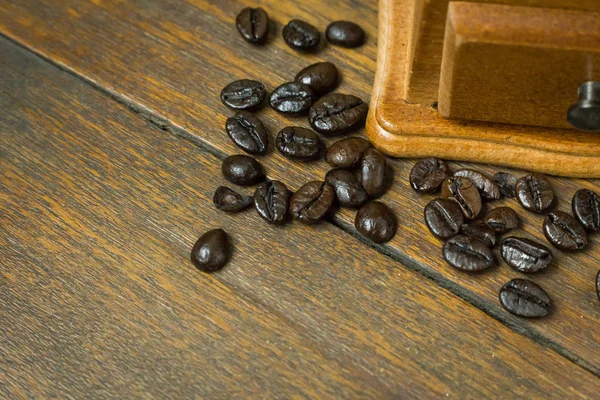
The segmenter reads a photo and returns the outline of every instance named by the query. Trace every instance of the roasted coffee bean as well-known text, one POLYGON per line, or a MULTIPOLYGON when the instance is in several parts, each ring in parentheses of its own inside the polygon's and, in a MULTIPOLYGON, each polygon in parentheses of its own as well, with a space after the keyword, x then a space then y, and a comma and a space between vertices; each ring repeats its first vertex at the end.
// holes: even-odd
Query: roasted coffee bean
POLYGON ((287 187, 282 183, 278 181, 266 181, 258 186, 254 194, 254 203, 258 214, 268 222, 274 224, 281 224, 285 222, 288 209, 289 199, 289 192, 287 187))
POLYGON ((518 228, 521 222, 520 218, 516 212, 512 208, 506 207, 500 207, 492 210, 485 215, 484 220, 486 224, 493 228, 496 233, 501 234, 505 233, 512 229, 518 228))
POLYGON ((347 137, 349 138, 342 139, 336 142, 329 147, 326 158, 328 163, 334 167, 347 168, 353 167, 359 164, 360 161, 364 152, 371 147, 370 142, 362 138, 356 137, 347 137))
POLYGON ((531 318, 542 317, 548 315, 552 308, 552 303, 547 293, 538 285, 528 280, 522 279, 513 279, 502 287, 499 295, 499 299, 503 307, 509 312, 517 316, 531 318))
POLYGON ((265 42, 268 35, 269 25, 269 19, 268 15, 264 9, 247 7, 242 10, 238 15, 236 19, 236 27, 243 38, 250 43, 257 44, 261 44, 265 42))
POLYGON ((255 110, 261 106, 266 96, 266 90, 264 85, 257 81, 244 79, 233 82, 227 85, 221 92, 221 99, 224 105, 236 110, 255 110))
POLYGON ((312 106, 315 95, 311 87, 302 83, 294 82, 289 82, 277 87, 272 93, 269 100, 271 107, 280 113, 295 116, 306 115, 312 106))
POLYGON ((550 182, 545 176, 537 174, 533 174, 522 177, 518 180, 515 186, 515 191, 518 202, 527 210, 537 213, 544 213, 550 209, 554 202, 554 193, 550 182))
POLYGON ((355 227, 359 233, 376 243, 382 243, 387 242, 393 238, 397 230, 397 219, 393 211, 386 204, 376 201, 372 201, 360 208, 355 217, 355 227))
POLYGON ((293 49, 303 52, 307 52, 315 50, 318 46, 320 42, 320 33, 315 27, 305 21, 297 20, 291 20, 283 29, 283 37, 286 43, 293 49))
POLYGON ((234 116, 227 119, 226 124, 226 130, 229 136, 236 145, 251 154, 262 154, 266 152, 268 147, 268 137, 267 132, 259 118, 249 112, 243 111, 239 111, 234 116))
POLYGON ((368 194, 370 198, 377 198, 384 194, 391 185, 392 181, 392 177, 387 168, 386 156, 375 148, 370 148, 364 152, 361 162, 361 183, 363 187, 368 194))
POLYGON ((442 185, 442 197, 445 198, 453 197, 458 203, 467 219, 474 219, 480 214, 482 207, 481 197, 479 191, 473 182, 467 178, 461 177, 449 177, 442 185))
POLYGON ((309 112, 308 120, 313 129, 327 136, 333 136, 353 131, 363 126, 368 112, 368 104, 364 103, 360 98, 355 96, 337 93, 332 93, 323 97, 313 104, 309 112))
POLYGON ((292 197, 290 203, 290 210, 293 217, 301 222, 308 224, 316 223, 324 217, 331 207, 335 199, 335 191, 328 183, 319 181, 314 181, 306 184, 296 191, 292 197))
POLYGON ((327 40, 332 44, 348 48, 355 48, 361 46, 365 40, 365 32, 358 24, 348 21, 335 21, 328 25, 326 32, 327 40))
POLYGON ((318 157, 323 146, 319 136, 311 130, 300 127, 286 127, 278 133, 276 141, 276 146, 279 152, 280 152, 287 157, 304 161, 312 160, 318 157))
POLYGON ((490 201, 500 199, 500 189, 489 177, 482 173, 474 170, 468 169, 463 169, 455 172, 453 176, 463 177, 468 179, 472 181, 475 185, 479 191, 482 199, 490 201))
POLYGON ((583 225, 586 230, 594 232, 600 232, 600 196, 596 193, 587 189, 581 189, 575 193, 572 202, 572 209, 574 217, 583 225))
POLYGON ((503 258, 507 264, 519 271, 525 273, 532 273, 544 270, 550 265, 553 259, 551 251, 546 247, 534 241, 525 238, 513 237, 508 237, 502 241, 501 252, 503 258))
POLYGON ((475 221, 468 224, 464 224, 462 227, 462 232, 465 234, 481 241, 491 248, 495 246, 496 242, 496 234, 493 228, 481 221, 475 221))
POLYGON ((585 248, 588 242, 587 238, 587 234, 584 227, 574 218, 569 214, 559 211, 554 211, 546 216, 543 226, 544 233, 549 242, 554 246, 562 250, 571 251, 581 250, 585 248))
POLYGON ((265 177, 264 171, 260 163, 255 159, 251 157, 243 155, 233 155, 226 157, 222 164, 222 173, 227 180, 235 184, 243 186, 255 185, 256 184, 263 181, 265 177))
POLYGON ((508 173, 502 172, 498 172, 493 176, 493 180, 498 186, 502 195, 507 198, 515 198, 515 187, 517 180, 514 176, 508 173))
POLYGON ((446 262, 453 267, 468 272, 475 272, 484 270, 491 267, 495 264, 495 259, 491 249, 483 242, 473 237, 466 235, 457 235, 447 240, 443 248, 443 255, 446 262))
POLYGON ((295 81, 308 85, 312 88, 316 95, 321 96, 335 89, 338 83, 338 71, 334 64, 327 62, 322 62, 313 64, 301 70, 295 77, 295 81))
POLYGON ((460 207, 457 202, 451 199, 442 199, 438 198, 433 200, 425 207, 424 214, 425 221, 428 228, 433 235, 442 239, 447 239, 459 233, 464 222, 464 216, 460 207))
POLYGON ((226 232, 221 229, 214 229, 203 234, 195 243, 191 252, 191 262, 201 271, 209 273, 214 272, 224 267, 231 257, 232 250, 229 238, 226 232))
POLYGON ((253 201, 251 196, 244 196, 227 187, 223 186, 219 186, 215 192, 213 198, 213 202, 216 208, 222 211, 232 213, 236 213, 244 210, 250 206, 253 201))
POLYGON ((361 206, 368 201, 368 195, 358 180, 352 172, 344 169, 333 169, 326 174, 325 181, 332 186, 335 191, 339 205, 343 207, 356 208, 361 206))
POLYGON ((432 193, 438 191, 443 183, 452 173, 445 162, 436 158, 427 158, 417 162, 411 170, 409 179, 412 189, 419 193, 432 193))
POLYGON ((600 301, 600 270, 597 274, 596 279, 596 289, 597 295, 600 301))

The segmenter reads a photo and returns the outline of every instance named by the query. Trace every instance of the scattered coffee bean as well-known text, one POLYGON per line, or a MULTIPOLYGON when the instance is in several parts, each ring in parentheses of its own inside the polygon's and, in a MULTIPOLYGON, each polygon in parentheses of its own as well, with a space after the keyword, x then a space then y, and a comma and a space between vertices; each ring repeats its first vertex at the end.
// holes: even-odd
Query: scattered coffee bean
POLYGON ((575 193, 572 202, 572 208, 573 214, 578 221, 583 225, 586 230, 594 232, 600 232, 600 196, 596 193, 587 189, 581 189, 575 193))
POLYGON ((303 52, 307 52, 315 50, 318 46, 320 42, 320 33, 315 27, 305 21, 297 20, 291 20, 283 29, 283 37, 286 43, 293 49, 303 52))
POLYGON ((229 136, 236 145, 251 154, 262 154, 266 152, 268 147, 268 137, 267 132, 259 118, 249 112, 243 111, 239 111, 234 116, 227 119, 226 124, 226 130, 229 136))
POLYGON ((371 147, 370 142, 362 138, 356 137, 350 137, 348 138, 342 139, 336 142, 329 147, 326 158, 328 163, 334 167, 345 168, 350 168, 358 165, 364 152, 371 147))
POLYGON ((554 246, 562 250, 571 251, 581 250, 585 248, 588 242, 587 238, 587 234, 584 227, 574 218, 569 214, 559 211, 554 211, 546 216, 543 226, 544 233, 549 242, 554 246))
POLYGON ((597 295, 600 301, 600 272, 599 270, 596 276, 596 289, 597 295))
POLYGON ((312 160, 318 157, 323 146, 319 136, 314 132, 312 130, 300 127, 286 127, 278 133, 276 141, 276 146, 279 152, 280 152, 287 157, 304 161, 312 160))
POLYGON ((254 203, 258 214, 268 222, 274 224, 281 224, 285 222, 288 209, 289 199, 289 192, 287 187, 282 183, 278 181, 266 181, 258 186, 254 194, 254 203))
POLYGON ((313 64, 301 70, 295 77, 295 81, 308 85, 312 88, 316 95, 321 96, 335 89, 338 83, 338 71, 334 64, 327 62, 322 62, 313 64))
POLYGON ((496 200, 500 198, 500 189, 489 177, 482 173, 474 170, 468 169, 462 169, 454 173, 454 176, 464 177, 472 181, 475 185, 479 191, 482 198, 489 201, 496 200))
POLYGON ((502 172, 498 172, 493 176, 493 180, 498 186, 502 195, 507 198, 515 198, 515 187, 517 180, 514 176, 508 173, 502 172))
POLYGON ((324 217, 331 207, 335 199, 335 191, 328 183, 319 181, 314 181, 306 184, 296 191, 292 197, 290 203, 290 210, 293 217, 301 222, 309 224, 315 223, 319 221, 324 217))
POLYGON ((427 158, 417 162, 411 170, 409 179, 412 189, 419 193, 430 193, 437 192, 440 188, 442 184, 452 173, 445 162, 436 158, 427 158))
POLYGON ((442 199, 438 198, 433 200, 425 207, 424 214, 425 221, 428 228, 433 235, 441 239, 447 239, 459 233, 464 222, 464 216, 460 207, 457 202, 451 199, 442 199))
POLYGON ((501 247, 501 254, 506 263, 517 270, 524 273, 534 273, 546 269, 551 263, 553 259, 551 251, 545 246, 529 239, 516 237, 509 237, 503 240, 501 247))
POLYGON ((191 254, 191 262, 201 271, 209 273, 214 272, 224 267, 230 259, 232 251, 230 241, 226 232, 221 229, 214 229, 203 234, 194 245, 191 254))
POLYGON ((457 235, 447 240, 443 248, 443 255, 446 262, 453 267, 468 272, 475 272, 484 270, 491 267, 495 264, 495 259, 491 249, 483 242, 473 237, 466 235, 457 235))
POLYGON ((453 197, 458 203, 467 219, 474 219, 480 214, 482 207, 481 197, 479 191, 472 181, 467 178, 461 177, 449 177, 442 185, 442 197, 445 198, 453 197))
POLYGON ((336 45, 348 48, 355 48, 360 46, 364 43, 365 37, 365 32, 358 24, 348 21, 335 21, 328 25, 326 32, 326 37, 329 42, 336 45))
POLYGON ((462 227, 462 232, 465 234, 481 241, 491 248, 495 246, 496 242, 496 234, 493 228, 489 226, 482 221, 475 221, 468 224, 464 224, 462 227))
POLYGON ((368 195, 361 184, 352 172, 344 169, 333 169, 326 174, 325 181, 332 186, 335 191, 339 205, 343 207, 354 208, 360 207, 368 201, 368 195))
POLYGON ((308 118, 310 124, 316 131, 328 136, 338 135, 356 130, 364 124, 368 111, 368 105, 356 96, 337 93, 331 93, 321 98, 311 107, 308 118))
POLYGON ((264 9, 247 7, 242 10, 238 15, 236 19, 236 27, 243 38, 250 43, 257 44, 261 44, 265 42, 268 35, 269 25, 269 19, 268 15, 264 9))
POLYGON ((226 157, 222 164, 222 173, 227 180, 235 184, 243 186, 255 185, 256 184, 263 181, 265 177, 264 171, 260 163, 254 158, 244 155, 234 155, 226 157))
POLYGON ((213 198, 213 202, 216 208, 222 211, 230 213, 236 213, 244 210, 251 205, 253 200, 251 196, 244 196, 227 187, 223 186, 219 186, 215 192, 213 198))
POLYGON ((224 105, 235 110, 255 110, 261 106, 266 96, 266 90, 264 85, 257 81, 245 79, 235 81, 227 85, 221 92, 221 99, 224 105))
POLYGON ((499 295, 499 299, 503 307, 512 314, 522 317, 533 318, 546 316, 552 310, 552 303, 547 293, 538 285, 528 280, 522 279, 513 279, 502 287, 499 295))
POLYGON ((387 169, 387 164, 385 155, 373 147, 364 152, 361 162, 361 182, 363 187, 371 199, 376 198, 384 194, 391 185, 393 178, 387 169))
POLYGON ((294 82, 289 82, 277 87, 272 93, 269 100, 272 108, 281 113, 295 116, 306 115, 309 111, 312 105, 315 96, 311 87, 302 83, 294 82))
POLYGON ((518 180, 515 186, 515 191, 518 202, 526 209, 533 212, 541 214, 550 209, 554 202, 554 193, 550 182, 545 176, 537 174, 533 174, 522 177, 518 180))
POLYGON ((521 221, 519 216, 512 208, 508 207, 500 207, 492 210, 485 215, 484 220, 485 223, 492 228, 493 228, 496 233, 501 234, 505 233, 512 229, 518 228, 521 221))
POLYGON ((376 201, 372 201, 360 208, 355 217, 355 227, 359 233, 376 243, 382 243, 387 242, 393 238, 397 230, 397 219, 393 211, 386 204, 376 201))

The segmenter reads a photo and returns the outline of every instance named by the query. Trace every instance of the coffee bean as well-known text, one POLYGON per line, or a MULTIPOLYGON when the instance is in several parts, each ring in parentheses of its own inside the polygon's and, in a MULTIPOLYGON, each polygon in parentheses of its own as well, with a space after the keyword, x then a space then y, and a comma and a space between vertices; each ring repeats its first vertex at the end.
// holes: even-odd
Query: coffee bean
POLYGON ((517 180, 514 176, 508 173, 502 172, 498 172, 493 176, 493 180, 498 186, 502 195, 507 198, 515 198, 515 187, 517 180))
POLYGON ((336 142, 329 147, 326 158, 328 163, 334 167, 349 168, 356 166, 360 162, 364 152, 371 147, 370 142, 362 138, 356 137, 347 137, 349 138, 342 139, 336 142))
POLYGON ((588 242, 587 238, 587 234, 584 227, 575 219, 569 214, 559 211, 554 211, 546 216, 543 226, 544 233, 549 242, 554 246, 562 250, 571 251, 581 250, 585 248, 588 242))
POLYGON ((502 287, 499 295, 499 299, 503 307, 509 312, 517 316, 531 318, 542 317, 548 315, 552 308, 552 303, 547 293, 538 285, 528 280, 522 279, 513 279, 502 287))
POLYGON ((409 179, 412 189, 419 193, 432 193, 438 191, 443 183, 451 174, 451 172, 445 162, 436 158, 428 158, 418 161, 411 170, 409 179))
POLYGON ((554 193, 550 182, 545 176, 537 174, 533 174, 522 177, 518 180, 515 186, 516 197, 519 203, 527 210, 537 213, 543 213, 550 209, 554 202, 554 193))
POLYGON ((223 186, 219 186, 215 192, 213 198, 213 202, 216 208, 222 211, 232 213, 236 213, 244 210, 251 205, 253 200, 251 196, 244 196, 227 187, 223 186))
POLYGON ((267 132, 259 118, 249 112, 243 111, 239 111, 234 116, 227 119, 226 124, 226 131, 233 142, 239 147, 251 154, 263 154, 267 151, 268 145, 268 137, 267 132))
POLYGON ((266 181, 257 187, 253 197, 256 210, 257 210, 258 214, 268 222, 274 224, 281 224, 285 222, 288 209, 289 199, 289 192, 287 187, 282 183, 278 181, 266 181))
POLYGON ((235 81, 227 85, 221 92, 221 99, 224 105, 236 110, 255 110, 261 106, 266 96, 266 90, 264 85, 257 81, 245 79, 235 81))
POLYGON ((453 197, 458 203, 467 219, 474 219, 480 214, 482 207, 481 197, 479 191, 473 182, 467 178, 461 177, 449 177, 442 185, 442 197, 445 198, 453 197))
POLYGON ((264 9, 247 7, 242 10, 238 15, 236 19, 236 27, 243 38, 250 43, 257 44, 261 44, 265 42, 268 34, 269 26, 269 18, 264 9))
POLYGON ((589 231, 596 232, 600 232, 600 196, 596 193, 587 189, 581 189, 575 193, 572 202, 572 206, 573 214, 578 221, 589 231))
POLYGON ((442 239, 447 239, 459 233, 464 222, 464 216, 460 207, 456 201, 449 199, 442 199, 438 198, 433 200, 425 207, 424 214, 426 224, 431 233, 435 236, 442 239))
POLYGON ((360 98, 355 96, 337 93, 332 93, 323 97, 313 104, 309 112, 308 120, 311 125, 316 131, 328 136, 333 136, 353 131, 363 126, 368 112, 368 104, 364 103, 360 98))
POLYGON ((518 228, 521 222, 520 218, 516 212, 512 208, 506 207, 500 207, 492 210, 485 215, 484 220, 486 224, 493 228, 496 233, 501 234, 505 233, 512 229, 518 228))
POLYGON ((596 289, 597 295, 600 301, 600 271, 599 271, 596 276, 596 289))
POLYGON ((306 115, 309 111, 312 105, 315 95, 311 87, 302 83, 294 82, 289 82, 277 87, 272 93, 269 100, 272 108, 281 113, 295 116, 306 115))
POLYGON ((293 49, 303 52, 307 52, 315 50, 318 46, 320 42, 320 33, 315 27, 305 21, 297 20, 291 20, 283 29, 283 37, 286 43, 293 49))
POLYGON ((301 70, 295 77, 295 81, 308 85, 312 88, 316 95, 321 96, 335 89, 338 83, 338 71, 334 64, 327 62, 322 62, 313 64, 301 70))
POLYGON ((390 241, 396 233, 397 229, 397 219, 393 211, 386 204, 376 201, 372 201, 360 208, 355 217, 355 227, 359 233, 376 243, 382 243, 390 241))
POLYGON ((491 248, 495 246, 496 242, 496 234, 493 228, 481 221, 475 221, 468 224, 464 224, 462 227, 462 232, 465 234, 481 241, 491 248))
POLYGON ((301 222, 309 224, 316 223, 324 217, 331 207, 335 199, 335 191, 330 185, 325 182, 318 181, 314 181, 306 184, 296 191, 292 197, 290 203, 290 210, 293 217, 301 222))
POLYGON ((300 127, 286 127, 278 133, 276 141, 276 146, 279 152, 280 152, 287 157, 304 161, 312 160, 318 157, 323 146, 319 136, 311 130, 300 127))
POLYGON ((361 162, 361 183, 363 187, 368 194, 370 198, 377 198, 384 194, 391 185, 393 179, 390 173, 388 172, 386 158, 381 152, 374 148, 370 148, 364 152, 361 162))
POLYGON ((457 235, 447 240, 443 247, 443 253, 444 259, 448 264, 457 269, 469 272, 475 272, 484 270, 491 267, 495 264, 495 259, 491 249, 483 242, 473 237, 466 235, 457 235))
POLYGON ((500 199, 500 190, 498 186, 488 177, 484 174, 480 172, 474 170, 468 169, 463 169, 455 172, 453 176, 464 177, 472 181, 475 185, 479 191, 482 199, 490 201, 500 199))
POLYGON ((224 267, 230 259, 232 251, 230 241, 226 232, 221 229, 214 229, 203 234, 194 245, 191 254, 191 262, 201 271, 209 273, 214 272, 224 267))
POLYGON ((503 240, 501 247, 501 254, 506 263, 517 270, 524 273, 532 273, 546 269, 551 263, 553 259, 551 251, 546 247, 534 241, 525 238, 513 237, 509 237, 503 240))
POLYGON ((368 201, 368 195, 358 180, 352 172, 344 169, 333 169, 327 173, 325 178, 326 182, 332 186, 335 191, 338 202, 342 207, 356 208, 361 206, 368 201))
POLYGON ((335 21, 328 25, 326 32, 326 36, 329 42, 336 45, 348 48, 355 48, 360 46, 364 43, 365 37, 365 32, 358 24, 347 21, 335 21))
POLYGON ((233 155, 226 157, 222 164, 222 173, 227 180, 235 184, 243 186, 255 185, 256 184, 263 181, 265 177, 264 171, 260 163, 255 159, 251 157, 243 155, 233 155))

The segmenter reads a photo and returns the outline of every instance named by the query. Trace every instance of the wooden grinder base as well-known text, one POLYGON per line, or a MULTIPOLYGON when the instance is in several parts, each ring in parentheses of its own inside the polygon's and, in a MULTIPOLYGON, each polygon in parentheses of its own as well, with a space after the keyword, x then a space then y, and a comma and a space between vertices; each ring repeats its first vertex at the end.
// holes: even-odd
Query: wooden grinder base
POLYGON ((410 104, 404 98, 404 85, 406 76, 409 33, 412 28, 411 0, 380 0, 379 25, 378 62, 373 95, 367 122, 367 135, 374 145, 391 156, 406 158, 438 157, 445 159, 496 164, 559 176, 600 178, 600 133, 584 132, 573 130, 446 119, 431 105, 410 104))

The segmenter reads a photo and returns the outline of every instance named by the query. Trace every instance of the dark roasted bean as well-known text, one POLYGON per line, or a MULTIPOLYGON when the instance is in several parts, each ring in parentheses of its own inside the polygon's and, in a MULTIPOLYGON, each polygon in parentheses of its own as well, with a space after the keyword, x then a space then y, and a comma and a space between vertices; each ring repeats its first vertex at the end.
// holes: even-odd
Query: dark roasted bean
POLYGON ((286 186, 282 183, 278 181, 266 181, 258 186, 254 194, 254 203, 258 214, 268 222, 274 224, 281 224, 285 222, 288 209, 289 199, 289 192, 286 186))
POLYGON ((481 196, 485 200, 496 200, 500 198, 500 189, 489 177, 482 173, 474 170, 468 169, 463 169, 455 172, 453 176, 464 177, 472 181, 475 185, 479 191, 481 196))
POLYGON ((290 210, 293 217, 301 222, 308 224, 316 223, 324 217, 331 207, 335 199, 335 194, 334 190, 328 183, 319 181, 314 181, 306 184, 296 191, 292 197, 290 203, 290 210))
POLYGON ((359 164, 360 161, 364 152, 371 147, 370 142, 362 138, 356 137, 347 137, 349 138, 341 139, 330 146, 327 152, 327 162, 334 167, 347 168, 353 167, 359 164))
POLYGON ((364 152, 361 162, 361 184, 371 199, 376 198, 384 194, 391 185, 393 177, 392 177, 387 168, 387 164, 385 155, 373 147, 364 152))
POLYGON ((554 202, 554 193, 550 182, 545 176, 537 174, 533 174, 522 177, 518 180, 515 187, 515 191, 518 202, 527 210, 537 213, 544 213, 550 209, 554 202))
POLYGON ((224 267, 230 259, 232 251, 230 241, 226 232, 221 229, 214 229, 203 234, 194 245, 190 257, 192 263, 201 271, 209 273, 214 272, 224 267))
POLYGON ((521 221, 519 216, 512 208, 508 207, 500 207, 492 210, 485 215, 484 219, 485 223, 495 230, 496 233, 501 234, 505 233, 512 229, 518 228, 521 221))
POLYGON ((493 176, 493 180, 498 186, 502 195, 507 198, 515 198, 515 187, 517 180, 514 176, 508 173, 502 172, 498 172, 493 176))
POLYGON ((464 222, 464 216, 460 207, 457 202, 451 199, 434 199, 425 207, 424 214, 425 221, 428 228, 433 235, 442 239, 447 239, 459 233, 464 222))
POLYGON ((419 193, 432 193, 438 191, 443 183, 451 174, 451 172, 444 161, 436 158, 428 158, 418 161, 411 170, 409 179, 412 189, 419 193))
POLYGON ((244 196, 227 187, 223 186, 219 186, 215 192, 213 198, 213 202, 216 208, 222 211, 232 213, 236 213, 244 210, 251 205, 253 200, 251 196, 244 196))
POLYGON ((283 37, 285 42, 293 49, 303 52, 307 52, 315 50, 318 46, 320 42, 320 33, 315 27, 305 21, 297 20, 291 20, 283 29, 283 37))
POLYGON ((321 96, 335 89, 338 83, 338 71, 334 64, 327 62, 322 62, 313 64, 301 70, 295 77, 295 81, 308 85, 312 88, 316 95, 321 96))
POLYGON ((226 130, 229 136, 236 145, 251 154, 262 154, 266 152, 268 147, 268 137, 267 132, 259 118, 249 112, 243 111, 239 111, 234 116, 227 119, 226 124, 226 130))
POLYGON ((277 87, 272 93, 269 100, 271 107, 280 113, 295 116, 306 115, 312 106, 315 95, 311 87, 302 83, 294 82, 289 82, 277 87))
POLYGON ((382 243, 387 242, 393 238, 397 230, 397 219, 393 211, 386 204, 376 201, 372 201, 360 208, 355 217, 355 227, 359 233, 376 243, 382 243))
POLYGON ((472 181, 467 178, 461 177, 450 177, 442 185, 442 197, 445 198, 453 197, 458 203, 467 219, 474 219, 480 214, 482 207, 481 197, 479 191, 472 181))
POLYGON ((481 241, 486 244, 490 248, 495 246, 496 242, 496 234, 493 228, 481 221, 475 221, 468 224, 462 225, 462 232, 467 235, 477 239, 481 241))
POLYGON ((503 240, 501 247, 501 254, 506 263, 517 270, 524 273, 532 273, 546 269, 551 263, 553 259, 551 251, 546 247, 534 241, 525 238, 509 237, 503 240))
POLYGON ((548 315, 552 308, 552 303, 547 293, 538 285, 528 280, 522 279, 513 279, 502 287, 500 291, 499 298, 500 302, 504 308, 512 314, 522 317, 532 318, 541 317, 548 315))
POLYGON ((221 99, 224 105, 236 110, 255 110, 261 106, 266 96, 266 90, 264 85, 258 81, 243 79, 228 84, 221 92, 221 99))
POLYGON ((484 270, 491 267, 495 264, 495 259, 491 249, 483 242, 473 237, 466 235, 457 235, 447 240, 443 248, 443 255, 446 262, 453 267, 468 272, 475 272, 484 270))
POLYGON ((227 180, 235 184, 242 186, 247 186, 254 185, 263 181, 264 181, 265 177, 264 171, 260 163, 255 159, 249 156, 243 155, 232 155, 225 158, 222 164, 222 173, 227 180))
POLYGON ((276 141, 276 146, 279 152, 280 152, 287 157, 304 161, 312 160, 318 157, 323 146, 319 136, 314 132, 312 130, 300 127, 286 127, 278 133, 276 141))
POLYGON ((268 35, 269 25, 269 19, 268 15, 264 9, 247 7, 242 10, 238 15, 236 19, 236 27, 243 38, 250 43, 257 44, 261 44, 265 42, 268 35))
POLYGON ((352 172, 344 169, 335 169, 328 172, 325 178, 326 182, 334 188, 339 205, 343 207, 356 208, 361 206, 368 201, 368 195, 358 180, 352 172))
POLYGON ((337 21, 330 23, 326 30, 326 36, 329 42, 336 45, 348 48, 355 48, 361 46, 365 40, 365 32, 358 24, 348 21, 337 21))
POLYGON ((364 103, 359 97, 337 93, 332 93, 323 97, 312 105, 308 118, 310 124, 316 131, 328 136, 333 136, 353 131, 363 126, 368 112, 368 104, 364 103))
POLYGON ((600 232, 600 196, 596 193, 588 189, 581 189, 575 193, 572 202, 572 208, 574 217, 583 225, 586 230, 594 232, 600 232))
POLYGON ((584 227, 574 218, 569 214, 559 211, 554 211, 546 216, 543 227, 544 233, 549 242, 554 246, 562 250, 571 251, 581 250, 585 248, 588 242, 587 238, 587 234, 584 227))

